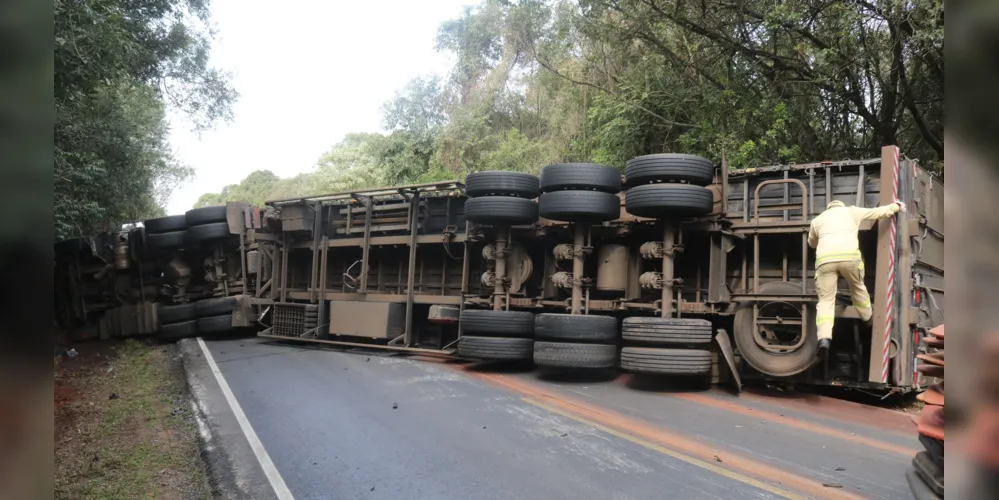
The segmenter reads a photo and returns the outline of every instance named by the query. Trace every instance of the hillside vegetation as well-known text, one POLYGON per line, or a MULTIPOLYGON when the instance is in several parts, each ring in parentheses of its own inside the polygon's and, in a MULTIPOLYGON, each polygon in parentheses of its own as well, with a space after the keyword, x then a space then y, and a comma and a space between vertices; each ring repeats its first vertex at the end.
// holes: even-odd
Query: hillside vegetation
POLYGON ((209 0, 54 0, 54 231, 56 240, 99 232, 122 224, 164 214, 162 207, 174 186, 191 175, 191 169, 177 161, 169 148, 166 112, 168 105, 185 115, 196 128, 205 129, 218 122, 231 119, 231 106, 238 94, 229 86, 229 76, 207 65, 211 39, 209 0))
POLYGON ((580 0, 524 1, 487 0, 439 26, 436 49, 454 54, 456 63, 445 78, 419 77, 402 89, 383 107, 385 134, 349 134, 319 158, 314 172, 291 179, 280 179, 263 170, 217 193, 204 195, 198 204, 211 204, 230 199, 259 202, 266 198, 461 177, 472 171, 492 169, 535 171, 547 164, 564 161, 592 161, 620 167, 631 157, 654 152, 689 152, 719 160, 724 151, 731 166, 737 166, 879 156, 882 145, 898 144, 906 155, 937 165, 943 159, 944 15, 941 0, 785 1, 580 0))

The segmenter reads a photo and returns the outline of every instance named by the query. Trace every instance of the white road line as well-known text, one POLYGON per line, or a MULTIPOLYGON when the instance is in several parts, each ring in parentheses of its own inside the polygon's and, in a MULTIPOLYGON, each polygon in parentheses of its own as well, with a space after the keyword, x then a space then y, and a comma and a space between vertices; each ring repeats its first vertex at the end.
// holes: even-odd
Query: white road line
POLYGON ((220 386, 225 397, 252 449, 265 473, 267 478, 277 497, 281 500, 294 500, 294 498, 255 432, 222 374, 202 338, 198 337, 197 341, 214 375, 220 386))

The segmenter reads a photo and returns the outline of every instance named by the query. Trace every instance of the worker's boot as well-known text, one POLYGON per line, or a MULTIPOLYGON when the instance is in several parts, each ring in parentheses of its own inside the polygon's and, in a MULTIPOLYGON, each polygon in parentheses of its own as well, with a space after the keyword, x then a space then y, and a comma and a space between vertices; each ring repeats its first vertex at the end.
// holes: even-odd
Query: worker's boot
POLYGON ((818 343, 818 349, 816 355, 820 360, 825 361, 827 358, 830 347, 831 341, 830 339, 820 339, 818 343))

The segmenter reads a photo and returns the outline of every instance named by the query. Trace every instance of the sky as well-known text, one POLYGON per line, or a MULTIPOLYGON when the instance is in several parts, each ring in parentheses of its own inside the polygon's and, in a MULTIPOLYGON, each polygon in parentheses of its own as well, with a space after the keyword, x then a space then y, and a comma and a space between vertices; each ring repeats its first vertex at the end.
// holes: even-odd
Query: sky
POLYGON ((335 0, 285 0, 278 4, 253 0, 212 0, 212 24, 217 33, 212 50, 212 66, 234 73, 232 83, 241 96, 234 106, 234 120, 198 135, 192 132, 190 123, 182 116, 172 113, 170 142, 177 159, 195 169, 195 178, 175 188, 166 206, 168 214, 180 214, 191 208, 202 193, 219 191, 224 185, 237 183, 254 170, 267 169, 284 178, 313 170, 318 157, 348 133, 383 131, 380 107, 414 77, 435 74, 444 76, 454 62, 452 56, 434 51, 434 40, 440 23, 460 16, 464 6, 476 4, 476 0, 435 0, 426 2, 407 0, 357 1, 335 0))

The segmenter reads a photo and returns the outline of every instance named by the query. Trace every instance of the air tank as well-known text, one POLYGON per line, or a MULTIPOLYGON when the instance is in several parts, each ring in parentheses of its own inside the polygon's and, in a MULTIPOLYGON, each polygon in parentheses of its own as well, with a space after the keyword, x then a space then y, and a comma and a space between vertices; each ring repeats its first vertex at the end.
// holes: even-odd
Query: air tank
POLYGON ((617 244, 607 244, 600 247, 598 253, 598 264, 596 285, 596 289, 601 291, 622 292, 626 290, 628 275, 628 264, 629 254, 626 246, 617 244))

